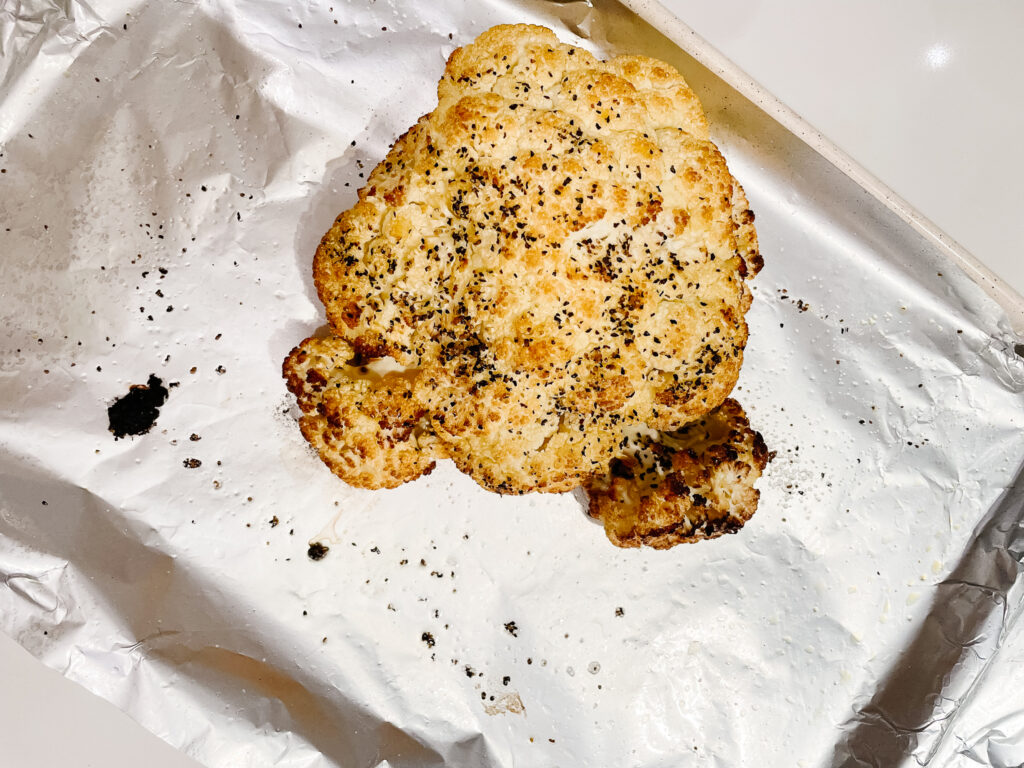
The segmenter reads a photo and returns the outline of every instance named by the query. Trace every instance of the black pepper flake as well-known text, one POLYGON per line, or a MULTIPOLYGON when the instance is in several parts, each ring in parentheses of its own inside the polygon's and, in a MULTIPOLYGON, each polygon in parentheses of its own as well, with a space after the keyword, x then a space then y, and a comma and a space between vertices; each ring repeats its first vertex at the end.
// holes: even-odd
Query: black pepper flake
POLYGON ((514 637, 518 637, 518 628, 515 621, 509 621, 504 624, 505 630, 514 637))
POLYGON ((201 466, 201 460, 194 458, 188 458, 182 461, 185 468, 197 468, 201 466))
POLYGON ((191 442, 192 441, 195 442, 201 440, 201 436, 195 433, 192 433, 189 438, 191 442))
POLYGON ((314 542, 309 546, 307 554, 310 559, 316 561, 322 560, 326 555, 329 550, 329 547, 320 542, 314 542))
POLYGON ((621 607, 617 607, 615 610, 615 616, 620 617, 624 616, 624 609, 621 607))
POLYGON ((275 515, 269 520, 269 524, 272 528, 278 526, 280 521, 279 522, 279 518, 275 515))
POLYGON ((421 636, 421 640, 429 647, 434 647, 436 643, 434 636, 429 632, 423 632, 421 636))

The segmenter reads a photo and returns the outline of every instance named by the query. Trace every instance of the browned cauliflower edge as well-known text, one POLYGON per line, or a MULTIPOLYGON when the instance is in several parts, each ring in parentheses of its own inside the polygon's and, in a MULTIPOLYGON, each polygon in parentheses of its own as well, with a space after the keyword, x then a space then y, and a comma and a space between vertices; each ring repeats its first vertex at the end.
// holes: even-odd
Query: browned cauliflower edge
POLYGON ((649 434, 637 434, 612 462, 606 475, 593 478, 585 484, 591 515, 603 522, 607 536, 617 546, 668 548, 680 543, 714 538, 738 531, 757 510, 759 492, 754 486, 771 457, 761 435, 752 429, 741 406, 735 400, 727 399, 722 405, 699 420, 675 431, 649 434))

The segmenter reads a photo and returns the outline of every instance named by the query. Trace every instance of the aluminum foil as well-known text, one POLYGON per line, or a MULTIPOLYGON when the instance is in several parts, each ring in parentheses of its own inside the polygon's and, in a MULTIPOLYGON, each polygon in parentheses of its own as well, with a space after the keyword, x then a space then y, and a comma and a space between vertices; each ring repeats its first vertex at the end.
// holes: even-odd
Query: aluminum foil
POLYGON ((119 706, 149 729, 208 766, 777 766, 1020 765, 1024 760, 1024 711, 1021 657, 1024 371, 1006 316, 943 252, 632 14, 611 2, 229 2, 23 1, 0 6, 0 476, 0 627, 51 667, 119 706), (615 549, 572 495, 506 498, 486 493, 449 466, 394 492, 360 492, 339 483, 304 444, 278 370, 287 350, 322 322, 309 271, 316 242, 398 135, 434 105, 434 86, 448 53, 494 23, 538 22, 599 53, 640 52, 671 60, 699 89, 721 145, 756 209, 766 268, 756 281, 747 360, 736 394, 777 455, 761 482, 762 509, 738 536, 663 552, 615 549), (116 440, 108 430, 108 405, 154 374, 170 392, 150 433, 116 440), (320 561, 307 556, 313 541, 329 548, 320 561))

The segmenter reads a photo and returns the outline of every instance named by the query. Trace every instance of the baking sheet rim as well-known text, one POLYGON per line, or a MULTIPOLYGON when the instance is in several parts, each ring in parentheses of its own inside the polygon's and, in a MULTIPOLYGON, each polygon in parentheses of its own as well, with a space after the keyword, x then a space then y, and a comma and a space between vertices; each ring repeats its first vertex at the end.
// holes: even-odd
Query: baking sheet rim
POLYGON ((685 52, 793 134, 924 237, 950 258, 1006 312, 1013 331, 1024 337, 1024 297, 932 221, 739 67, 657 0, 618 0, 625 6, 649 23, 685 52))

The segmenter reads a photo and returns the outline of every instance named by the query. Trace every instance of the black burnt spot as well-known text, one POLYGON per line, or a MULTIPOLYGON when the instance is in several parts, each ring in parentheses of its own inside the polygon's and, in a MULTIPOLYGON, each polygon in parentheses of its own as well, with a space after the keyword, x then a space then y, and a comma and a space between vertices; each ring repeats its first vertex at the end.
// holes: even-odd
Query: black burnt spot
POLYGON ((108 407, 109 431, 117 438, 122 438, 128 435, 141 435, 147 433, 153 426, 159 414, 159 409, 167 400, 168 392, 161 379, 151 374, 146 385, 132 385, 127 394, 119 398, 108 407))
POLYGON ((329 547, 320 542, 314 542, 309 547, 307 554, 310 559, 316 561, 322 560, 326 555, 329 550, 329 547))
POLYGON ((431 632, 423 632, 421 636, 421 640, 429 647, 435 647, 435 639, 431 632))
POLYGON ((185 468, 196 468, 200 467, 202 463, 200 459, 194 458, 188 458, 182 461, 185 468))
POLYGON ((518 628, 515 621, 509 621, 504 624, 504 627, 507 632, 513 636, 517 637, 518 628))

